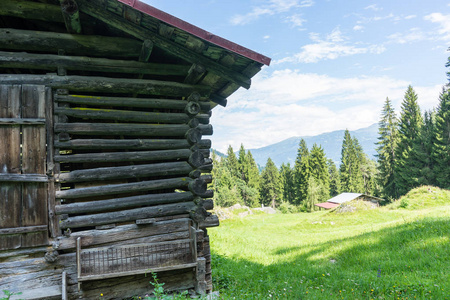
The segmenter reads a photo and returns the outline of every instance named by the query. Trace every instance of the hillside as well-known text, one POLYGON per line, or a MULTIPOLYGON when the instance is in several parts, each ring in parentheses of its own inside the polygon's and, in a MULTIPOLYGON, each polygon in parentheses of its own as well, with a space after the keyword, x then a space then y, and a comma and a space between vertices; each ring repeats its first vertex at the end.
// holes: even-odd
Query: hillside
MULTIPOLYGON (((338 165, 340 164, 342 143, 344 135, 344 130, 332 131, 334 132, 325 133, 315 136, 293 137, 265 147, 250 150, 257 164, 264 166, 269 156, 278 167, 283 163, 291 163, 291 167, 295 162, 299 142, 302 137, 305 141, 310 149, 315 142, 323 147, 327 157, 333 160, 338 165)), ((357 138, 366 154, 371 158, 375 158, 376 150, 376 145, 378 134, 378 124, 373 124, 371 126, 350 132, 351 136, 357 138)))
POLYGON ((406 208, 398 207, 402 200, 383 207, 344 213, 334 213, 330 211, 292 214, 259 214, 222 221, 219 227, 207 230, 214 242, 211 246, 214 288, 219 291, 222 299, 433 299, 450 299, 450 262, 447 257, 450 252, 450 191, 431 187, 422 187, 412 191, 405 196, 406 208))

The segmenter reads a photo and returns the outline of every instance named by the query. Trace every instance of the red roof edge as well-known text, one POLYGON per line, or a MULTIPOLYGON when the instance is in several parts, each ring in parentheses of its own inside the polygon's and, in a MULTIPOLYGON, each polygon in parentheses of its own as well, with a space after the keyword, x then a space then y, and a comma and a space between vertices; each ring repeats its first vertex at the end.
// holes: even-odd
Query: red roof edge
POLYGON ((314 205, 320 207, 327 209, 329 209, 339 206, 339 204, 328 202, 323 202, 325 203, 319 203, 314 205))
POLYGON ((212 34, 200 28, 162 11, 138 0, 117 0, 117 1, 127 5, 139 11, 180 29, 211 43, 255 61, 266 65, 270 65, 271 59, 263 55, 246 48, 221 37, 212 34))

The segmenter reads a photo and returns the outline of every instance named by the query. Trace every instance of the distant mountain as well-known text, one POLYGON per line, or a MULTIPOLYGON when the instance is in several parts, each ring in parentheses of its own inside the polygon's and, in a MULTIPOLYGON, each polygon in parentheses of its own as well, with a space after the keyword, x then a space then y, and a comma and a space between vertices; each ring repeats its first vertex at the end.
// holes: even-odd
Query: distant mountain
MULTIPOLYGON (((281 142, 257 149, 250 149, 251 152, 257 164, 263 167, 266 163, 269 156, 279 168, 282 163, 290 163, 292 167, 295 163, 299 143, 301 138, 305 140, 310 150, 314 143, 321 145, 324 150, 327 157, 333 160, 338 167, 340 164, 342 143, 344 136, 344 130, 332 131, 334 132, 324 133, 316 136, 294 137, 281 141, 281 142)), ((376 152, 376 145, 378 134, 378 124, 373 124, 371 126, 350 132, 351 136, 357 138, 364 151, 370 158, 374 159, 376 152)))

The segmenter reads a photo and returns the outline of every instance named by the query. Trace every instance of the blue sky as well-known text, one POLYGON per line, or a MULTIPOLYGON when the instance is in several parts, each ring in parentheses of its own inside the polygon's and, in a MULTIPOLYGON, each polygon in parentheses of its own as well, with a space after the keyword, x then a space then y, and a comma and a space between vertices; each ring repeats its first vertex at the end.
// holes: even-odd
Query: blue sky
POLYGON ((441 0, 383 0, 377 1, 355 0, 233 0, 229 1, 219 0, 140 0, 217 35, 272 58, 272 63, 253 78, 250 90, 240 89, 230 97, 226 108, 219 107, 213 110, 212 123, 214 127, 213 148, 223 152, 231 144, 236 151, 242 142, 247 150, 272 144, 293 136, 308 136, 343 129, 355 130, 378 122, 383 104, 387 96, 391 99, 398 114, 402 99, 408 85, 412 85, 419 97, 419 103, 423 112, 437 106, 439 93, 447 81, 445 64, 450 53, 446 50, 450 47, 450 2, 441 0))

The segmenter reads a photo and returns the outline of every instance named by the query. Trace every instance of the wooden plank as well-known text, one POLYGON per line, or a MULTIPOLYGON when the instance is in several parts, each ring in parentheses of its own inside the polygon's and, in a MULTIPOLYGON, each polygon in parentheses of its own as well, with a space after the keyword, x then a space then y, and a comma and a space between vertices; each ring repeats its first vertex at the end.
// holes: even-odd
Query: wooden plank
POLYGON ((37 226, 32 226, 22 227, 10 228, 6 228, 0 229, 0 235, 20 234, 23 233, 30 233, 42 231, 47 231, 47 226, 45 225, 41 225, 37 226))
POLYGON ((57 22, 63 22, 63 18, 59 6, 51 4, 38 3, 21 0, 2 0, 2 4, 0 7, 0 15, 5 16, 10 16, 24 19, 57 22), (41 13, 36 13, 37 10, 41 13))
POLYGON ((110 120, 132 122, 160 123, 173 124, 182 124, 187 123, 190 119, 188 115, 184 113, 167 113, 155 112, 133 111, 127 110, 105 109, 78 107, 71 108, 59 107, 54 109, 55 114, 69 116, 86 119, 103 120, 110 120))
POLYGON ((11 50, 48 52, 57 54, 58 49, 64 50, 66 54, 84 55, 102 57, 123 57, 138 58, 141 48, 141 42, 137 40, 125 38, 100 36, 96 35, 75 35, 63 33, 13 29, 11 28, 0 28, 0 49, 11 50))
POLYGON ((202 228, 216 227, 220 225, 220 223, 218 218, 216 215, 212 215, 207 217, 206 218, 204 221, 200 222, 199 227, 202 228))
POLYGON ((18 182, 16 183, 25 182, 44 183, 48 181, 48 177, 46 175, 36 174, 23 174, 25 175, 19 174, 10 174, 0 173, 0 182, 18 182))
MULTIPOLYGON (((0 126, 0 136, 1 140, 0 147, 0 176, 17 176, 21 172, 20 149, 20 127, 4 127, 0 126)), ((22 189, 21 184, 15 183, 2 183, 0 186, 0 211, 9 213, 2 213, 0 219, 0 228, 7 228, 22 227, 21 215, 22 209, 21 195, 22 189)), ((16 86, 0 85, 0 118, 20 118, 21 93, 21 86, 16 86)), ((11 235, 13 236, 0 237, 0 249, 18 249, 21 245, 21 235, 11 235)))
POLYGON ((68 33, 75 34, 81 34, 82 32, 82 28, 80 20, 80 16, 77 4, 74 0, 60 0, 61 10, 64 20, 66 28, 68 33))
POLYGON ((210 91, 210 87, 201 85, 192 85, 174 82, 142 79, 131 79, 91 76, 60 76, 51 74, 43 75, 11 74, 0 74, 0 82, 7 84, 19 84, 23 83, 40 85, 44 85, 58 89, 68 89, 72 92, 96 92, 119 93, 127 94, 135 92, 139 94, 148 95, 183 97, 194 92, 199 92, 205 97, 209 95, 210 91))
POLYGON ((88 230, 72 233, 70 237, 61 236, 57 238, 57 249, 59 250, 74 249, 76 245, 76 240, 78 237, 82 237, 82 241, 81 246, 84 247, 91 247, 89 246, 111 243, 123 242, 123 241, 154 236, 156 240, 160 236, 167 234, 179 232, 187 232, 189 219, 185 218, 177 219, 157 222, 152 226, 139 226, 134 224, 118 226, 112 229, 99 231, 100 230, 88 230))
POLYGON ((225 79, 233 82, 247 89, 250 87, 251 79, 244 75, 218 63, 217 62, 206 57, 172 41, 156 33, 125 20, 120 16, 115 15, 99 6, 94 5, 88 1, 80 0, 78 3, 81 11, 99 19, 117 29, 127 33, 139 39, 144 40, 150 38, 157 47, 161 48, 170 53, 191 63, 198 63, 204 66, 209 71, 225 79))
POLYGON ((84 56, 73 56, 49 54, 39 54, 20 52, 10 52, 0 51, 0 68, 36 69, 54 71, 61 67, 67 70, 90 71, 100 72, 117 73, 156 75, 169 76, 185 76, 189 69, 189 65, 152 63, 141 62, 130 60, 126 60, 99 58, 84 56))
POLYGON ((0 118, 0 126, 5 125, 45 125, 46 120, 44 119, 46 118, 0 118))
POLYGON ((116 152, 94 153, 88 153, 68 155, 56 155, 54 159, 58 162, 80 163, 83 162, 120 162, 143 161, 161 161, 182 160, 186 160, 192 155, 192 151, 188 149, 181 149, 179 150, 170 150, 150 151, 128 152, 116 152))
MULTIPOLYGON (((41 174, 46 177, 46 134, 44 126, 23 126, 22 131, 22 174, 41 174)), ((27 183, 23 185, 22 198, 22 225, 26 226, 47 225, 48 221, 47 186, 43 183, 27 183)), ((22 118, 45 118, 46 92, 44 86, 22 85, 22 118)), ((48 243, 47 232, 43 233, 30 233, 23 236, 22 247, 45 245, 48 243)))
POLYGON ((183 203, 170 204, 151 207, 147 207, 125 210, 117 212, 112 212, 95 214, 82 216, 70 217, 64 220, 62 220, 60 225, 62 229, 102 225, 106 224, 133 221, 140 219, 183 214, 189 212, 197 206, 192 202, 185 202, 183 203))
POLYGON ((191 201, 194 199, 194 195, 189 192, 185 192, 181 193, 167 193, 143 195, 120 198, 109 199, 107 200, 100 200, 67 204, 57 205, 55 209, 56 214, 74 214, 98 212, 116 210, 127 208, 131 208, 143 206, 156 205, 191 201))
POLYGON ((133 183, 113 184, 91 187, 80 188, 57 191, 56 194, 56 198, 73 199, 88 197, 92 197, 104 195, 114 195, 144 191, 175 189, 180 189, 186 187, 192 179, 188 177, 182 177, 180 178, 175 178, 161 179, 149 181, 142 181, 133 183))
POLYGON ((151 177, 174 175, 181 175, 188 174, 193 168, 186 162, 169 162, 167 163, 162 163, 126 166, 118 167, 109 167, 81 170, 77 170, 70 172, 57 174, 55 177, 56 182, 79 182, 95 180, 106 180, 130 178, 135 178, 153 176, 151 177))

